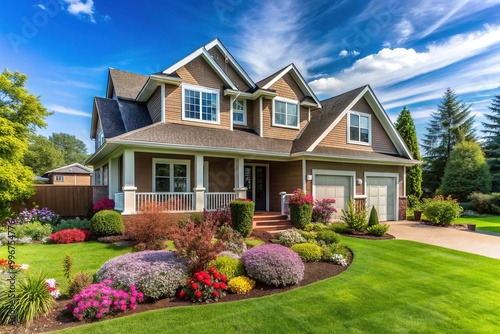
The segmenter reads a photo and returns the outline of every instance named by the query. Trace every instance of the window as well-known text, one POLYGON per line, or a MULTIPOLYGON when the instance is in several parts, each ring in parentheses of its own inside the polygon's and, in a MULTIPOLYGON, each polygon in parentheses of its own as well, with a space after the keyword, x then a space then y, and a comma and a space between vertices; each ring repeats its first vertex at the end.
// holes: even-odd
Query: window
POLYGON ((62 181, 60 182, 64 181, 64 175, 56 175, 56 181, 62 181))
POLYGON ((353 143, 367 144, 371 144, 371 136, 370 132, 371 124, 371 115, 367 114, 359 113, 355 112, 351 112, 349 116, 349 142, 353 143))
POLYGON ((94 185, 101 185, 101 174, 100 169, 96 169, 95 171, 94 169, 94 185))
POLYGON ((297 101, 280 99, 275 99, 274 103, 273 124, 274 125, 287 127, 298 128, 299 126, 299 105, 297 101))
POLYGON ((233 122, 234 124, 247 125, 246 108, 246 100, 245 100, 238 99, 233 101, 233 122))
POLYGON ((105 138, 103 132, 100 132, 97 137, 98 137, 98 147, 102 146, 104 144, 105 140, 105 138))
POLYGON ((180 160, 173 160, 153 159, 153 191, 158 192, 187 192, 189 188, 189 173, 190 161, 180 160))
POLYGON ((183 113, 182 120, 188 120, 204 122, 215 123, 219 124, 219 91, 220 90, 184 84, 182 93, 183 97, 183 113))
POLYGON ((102 167, 102 185, 108 185, 108 166, 107 164, 102 167))

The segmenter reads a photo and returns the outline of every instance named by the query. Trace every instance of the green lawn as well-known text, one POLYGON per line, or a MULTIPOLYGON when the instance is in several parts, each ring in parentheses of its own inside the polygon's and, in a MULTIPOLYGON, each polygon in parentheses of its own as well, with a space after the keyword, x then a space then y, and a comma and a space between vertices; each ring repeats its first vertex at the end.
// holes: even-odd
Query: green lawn
POLYGON ((476 224, 476 228, 479 230, 497 233, 500 233, 500 215, 489 215, 491 216, 479 217, 462 217, 456 220, 454 224, 465 224, 469 223, 476 224))
POLYGON ((498 260, 413 242, 398 240, 372 241, 344 237, 342 241, 354 251, 354 260, 350 268, 340 275, 320 282, 284 293, 266 297, 226 303, 218 303, 201 306, 191 306, 157 310, 68 329, 64 332, 77 333, 238 333, 475 333, 496 333, 500 327, 500 291, 499 286, 500 264, 498 260))
MULTIPOLYGON (((65 256, 70 254, 73 258, 73 273, 86 272, 93 275, 101 266, 105 262, 109 259, 114 257, 131 251, 131 247, 119 247, 112 244, 89 241, 89 242, 70 244, 35 244, 15 245, 15 262, 18 264, 28 263, 30 272, 36 273, 42 270, 48 274, 50 278, 54 278, 60 285, 59 287, 62 293, 66 290, 67 282, 63 274, 63 267, 62 263, 65 256)), ((7 258, 8 249, 5 245, 0 248, 0 258, 7 258)))

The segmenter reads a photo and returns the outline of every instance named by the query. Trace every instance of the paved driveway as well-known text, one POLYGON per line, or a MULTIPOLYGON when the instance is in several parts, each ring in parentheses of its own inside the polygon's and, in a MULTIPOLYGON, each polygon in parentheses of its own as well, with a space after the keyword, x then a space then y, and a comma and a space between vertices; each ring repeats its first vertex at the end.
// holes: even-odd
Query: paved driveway
POLYGON ((448 228, 419 224, 412 221, 401 221, 397 222, 387 222, 390 226, 389 233, 399 239, 415 241, 462 251, 481 255, 493 258, 500 259, 500 236, 491 235, 452 228, 448 228))

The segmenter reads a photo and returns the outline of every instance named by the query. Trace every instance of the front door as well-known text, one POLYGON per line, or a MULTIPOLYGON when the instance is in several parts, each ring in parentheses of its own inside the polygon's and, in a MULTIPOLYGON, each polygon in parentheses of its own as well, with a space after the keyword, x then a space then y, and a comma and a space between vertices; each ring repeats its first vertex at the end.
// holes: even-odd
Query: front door
POLYGON ((255 211, 263 211, 267 210, 267 179, 266 177, 267 173, 266 166, 244 166, 244 185, 247 189, 247 198, 255 202, 255 211))

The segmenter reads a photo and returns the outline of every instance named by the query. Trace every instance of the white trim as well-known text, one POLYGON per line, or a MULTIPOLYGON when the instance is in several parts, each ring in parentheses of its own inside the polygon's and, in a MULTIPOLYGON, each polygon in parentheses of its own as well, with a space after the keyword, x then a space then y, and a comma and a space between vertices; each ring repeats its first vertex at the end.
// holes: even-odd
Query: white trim
POLYGON ((300 129, 300 106, 299 101, 281 97, 276 97, 273 99, 272 108, 272 126, 279 127, 295 129, 300 129), (285 116, 285 122, 287 121, 288 115, 288 104, 295 105, 296 105, 297 109, 297 125, 293 126, 285 124, 280 124, 276 123, 275 119, 276 109, 276 102, 281 102, 287 104, 287 110, 285 116))
POLYGON ((231 126, 231 130, 232 128, 233 123, 237 125, 242 125, 246 126, 247 124, 247 113, 248 115, 247 108, 247 103, 245 99, 232 98, 231 101, 231 122, 232 120, 231 126), (237 101, 241 101, 243 104, 243 111, 238 110, 237 114, 238 113, 243 113, 243 122, 235 121, 233 119, 235 111, 234 109, 234 105, 232 104, 237 101))
POLYGON ((395 185, 394 183, 395 188, 394 211, 394 221, 399 221, 399 214, 398 216, 399 210, 399 173, 377 172, 364 172, 364 187, 363 191, 367 198, 368 200, 367 189, 367 178, 372 177, 391 178, 395 179, 395 185))
POLYGON ((203 185, 205 189, 205 192, 209 193, 209 161, 204 161, 203 164, 204 169, 203 170, 203 185))
POLYGON ((259 102, 259 136, 262 137, 263 137, 263 97, 260 97, 259 102))
POLYGON ((161 86, 161 122, 163 122, 164 123, 166 119, 166 113, 165 100, 166 96, 165 87, 165 83, 162 83, 161 86))
POLYGON ((55 181, 58 182, 63 182, 65 181, 64 176, 65 175, 55 175, 55 181))
POLYGON ((302 162, 302 188, 305 193, 307 193, 306 188, 307 185, 306 180, 306 161, 303 157, 302 162))
POLYGON ((233 107, 233 103, 235 98, 232 96, 230 96, 230 130, 233 131, 233 114, 234 112, 233 107))
POLYGON ((407 172, 406 170, 406 166, 403 166, 403 192, 404 196, 407 196, 406 189, 406 175, 407 177, 406 173, 407 172))
MULTIPOLYGON (((157 163, 170 164, 170 186, 171 190, 173 190, 174 177, 173 170, 173 165, 175 164, 182 165, 186 165, 186 191, 180 193, 188 192, 190 189, 190 183, 191 175, 190 170, 191 160, 168 159, 160 158, 152 158, 152 192, 156 192, 156 170, 155 166, 157 163)), ((176 193, 173 191, 171 191, 167 193, 176 193)))
POLYGON ((354 171, 329 170, 316 169, 313 169, 312 172, 313 177, 312 184, 312 192, 313 198, 316 198, 316 187, 315 183, 316 179, 316 175, 342 176, 347 176, 351 177, 351 182, 350 197, 356 198, 356 172, 354 171))
POLYGON ((356 110, 351 110, 346 114, 347 116, 347 123, 346 127, 347 129, 346 133, 347 139, 347 143, 350 144, 368 146, 372 146, 372 115, 367 113, 355 111, 356 110), (368 142, 361 141, 361 140, 356 141, 350 139, 350 118, 351 114, 356 115, 358 116, 359 120, 359 127, 358 125, 359 133, 359 137, 361 137, 360 128, 361 130, 361 117, 367 117, 368 119, 368 142))
POLYGON ((181 110, 182 114, 181 116, 183 121, 188 121, 204 123, 216 124, 220 124, 220 103, 221 105, 220 97, 220 90, 208 87, 194 85, 188 84, 182 84, 182 89, 181 100, 182 98, 181 104, 182 102, 181 110), (216 109, 216 121, 210 121, 201 119, 202 115, 202 93, 216 94, 217 98, 216 109), (186 117, 185 112, 185 90, 194 91, 200 93, 199 95, 200 111, 199 109, 200 119, 186 117))

